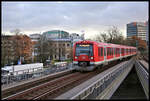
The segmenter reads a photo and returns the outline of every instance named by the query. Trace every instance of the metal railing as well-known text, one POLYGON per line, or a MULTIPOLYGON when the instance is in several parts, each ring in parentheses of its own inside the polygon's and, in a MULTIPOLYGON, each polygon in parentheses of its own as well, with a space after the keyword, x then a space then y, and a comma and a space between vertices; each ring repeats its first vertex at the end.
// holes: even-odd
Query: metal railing
POLYGON ((143 88, 146 96, 147 98, 148 100, 149 98, 149 74, 145 69, 143 66, 145 65, 141 65, 138 60, 136 60, 135 65, 136 70, 138 75, 143 88))
POLYGON ((111 83, 125 71, 130 67, 134 64, 134 60, 132 59, 126 63, 122 64, 124 65, 118 65, 120 66, 116 67, 111 71, 110 71, 101 78, 93 83, 89 86, 87 87, 76 95, 70 98, 73 99, 86 99, 91 98, 89 99, 95 98, 105 90, 111 83))

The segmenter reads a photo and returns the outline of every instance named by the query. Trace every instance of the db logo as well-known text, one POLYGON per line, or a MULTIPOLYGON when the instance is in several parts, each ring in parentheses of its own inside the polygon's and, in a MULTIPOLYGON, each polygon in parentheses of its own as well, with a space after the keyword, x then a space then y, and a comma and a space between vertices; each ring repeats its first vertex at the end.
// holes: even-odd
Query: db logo
POLYGON ((82 59, 85 59, 85 57, 82 57, 82 59))

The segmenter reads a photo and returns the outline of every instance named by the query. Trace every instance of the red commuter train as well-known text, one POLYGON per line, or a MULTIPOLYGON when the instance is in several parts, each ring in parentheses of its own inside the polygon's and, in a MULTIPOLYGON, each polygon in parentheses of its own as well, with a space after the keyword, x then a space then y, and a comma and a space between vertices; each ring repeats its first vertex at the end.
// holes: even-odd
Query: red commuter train
POLYGON ((94 41, 85 40, 83 41, 79 41, 74 44, 73 51, 73 65, 75 66, 75 70, 82 71, 91 71, 95 69, 98 65, 104 64, 112 61, 121 59, 129 57, 135 55, 137 51, 136 48, 137 47, 134 47, 122 45, 113 44, 107 43, 98 42, 94 41))

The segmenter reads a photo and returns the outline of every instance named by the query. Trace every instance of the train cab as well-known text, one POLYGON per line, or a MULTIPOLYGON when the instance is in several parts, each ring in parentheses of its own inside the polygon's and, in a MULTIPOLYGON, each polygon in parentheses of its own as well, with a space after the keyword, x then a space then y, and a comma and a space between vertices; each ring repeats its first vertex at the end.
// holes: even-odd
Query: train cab
POLYGON ((75 42, 73 53, 74 56, 73 61, 74 65, 83 67, 84 68, 88 67, 89 66, 93 65, 94 59, 94 47, 95 43, 91 41, 80 41, 76 43, 75 42))

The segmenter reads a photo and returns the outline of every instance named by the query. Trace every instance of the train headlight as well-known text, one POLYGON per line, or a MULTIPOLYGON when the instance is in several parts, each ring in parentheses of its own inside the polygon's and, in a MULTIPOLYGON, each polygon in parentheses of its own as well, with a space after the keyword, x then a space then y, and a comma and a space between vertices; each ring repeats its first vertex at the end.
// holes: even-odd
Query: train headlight
POLYGON ((75 59, 77 59, 79 58, 75 56, 75 59))
POLYGON ((92 59, 93 59, 93 57, 89 58, 92 59))

